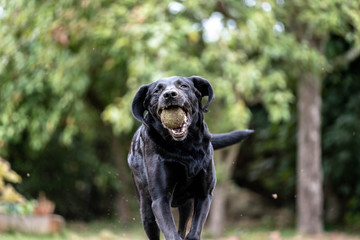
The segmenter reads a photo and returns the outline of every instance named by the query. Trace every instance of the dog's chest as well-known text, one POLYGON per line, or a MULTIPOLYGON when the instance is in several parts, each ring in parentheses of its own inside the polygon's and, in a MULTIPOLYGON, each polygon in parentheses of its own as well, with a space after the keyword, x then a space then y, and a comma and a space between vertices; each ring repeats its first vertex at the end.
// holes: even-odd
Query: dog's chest
POLYGON ((193 177, 188 177, 184 176, 177 179, 178 180, 175 186, 172 196, 172 207, 176 207, 185 203, 187 200, 192 198, 206 196, 208 191, 208 186, 207 182, 206 177, 205 178, 206 173, 202 171, 199 174, 193 177))
MULTIPOLYGON (((165 151, 163 150, 159 151, 160 162, 161 161, 165 163, 175 163, 178 167, 183 168, 182 174, 185 176, 180 177, 188 179, 190 183, 193 178, 200 176, 201 171, 205 171, 208 167, 210 162, 212 161, 212 157, 211 153, 203 149, 199 149, 192 151, 182 151, 178 149, 173 149, 173 151, 165 151)), ((179 168, 176 169, 177 172, 179 168)))

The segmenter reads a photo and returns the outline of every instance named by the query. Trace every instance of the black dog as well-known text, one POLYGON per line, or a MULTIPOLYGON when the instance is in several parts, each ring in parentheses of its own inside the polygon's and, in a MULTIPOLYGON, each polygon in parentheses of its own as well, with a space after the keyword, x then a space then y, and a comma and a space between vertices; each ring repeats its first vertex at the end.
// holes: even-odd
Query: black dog
POLYGON ((205 79, 195 76, 187 78, 177 76, 158 80, 150 84, 141 86, 133 99, 132 110, 134 117, 142 123, 133 138, 128 160, 136 187, 140 202, 142 222, 147 235, 150 240, 159 240, 161 230, 167 240, 180 240, 185 238, 188 221, 192 215, 192 225, 186 239, 200 239, 202 229, 208 214, 213 192, 216 182, 216 178, 213 159, 213 150, 234 144, 244 139, 254 131, 250 130, 236 131, 223 134, 211 134, 204 120, 203 112, 207 112, 207 108, 214 97, 212 88, 209 82, 205 79), (167 108, 181 108, 184 113, 184 123, 176 129, 169 129, 161 122, 160 113, 167 108), (177 232, 171 211, 171 207, 179 207, 179 224, 177 232), (208 96, 207 102, 203 107, 201 101, 204 96, 208 96))

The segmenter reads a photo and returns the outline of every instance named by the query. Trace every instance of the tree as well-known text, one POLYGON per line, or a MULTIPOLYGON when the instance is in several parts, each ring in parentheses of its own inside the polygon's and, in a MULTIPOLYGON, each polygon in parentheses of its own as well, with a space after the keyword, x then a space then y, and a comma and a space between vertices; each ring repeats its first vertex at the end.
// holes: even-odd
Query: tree
MULTIPOLYGON (((326 57, 324 50, 330 34, 335 32, 343 36, 348 35, 349 42, 353 47, 344 57, 340 56, 339 59, 353 60, 358 54, 359 44, 359 14, 353 9, 359 9, 359 3, 355 1, 347 1, 344 5, 337 1, 329 1, 325 3, 299 2, 290 2, 277 1, 272 4, 265 2, 259 6, 256 2, 249 1, 244 3, 253 8, 250 26, 252 26, 256 37, 247 42, 255 43, 256 56, 267 57, 267 63, 284 71, 288 80, 295 80, 298 84, 298 115, 299 119, 298 144, 298 201, 298 231, 305 233, 321 233, 323 229, 322 216, 323 201, 322 190, 321 135, 320 129, 321 125, 320 111, 321 107, 321 79, 326 75, 326 70, 330 70, 334 67, 326 57), (280 33, 277 38, 260 21, 265 14, 269 15, 266 23, 273 23, 274 31, 280 33), (261 39, 261 45, 256 45, 256 39, 261 39), (291 72, 285 69, 292 69, 291 72)), ((237 38, 241 43, 241 38, 237 38)))
MULTIPOLYGON (((317 234, 323 232, 323 179, 321 149, 321 81, 324 77, 324 66, 318 65, 314 65, 309 70, 299 74, 298 83, 298 146, 297 169, 298 183, 297 192, 297 218, 298 230, 303 233, 312 234, 317 234)), ((360 5, 353 1, 349 1, 340 7, 340 2, 336 1, 332 1, 325 4, 313 4, 305 2, 301 4, 294 4, 294 9, 301 9, 298 15, 294 17, 295 26, 291 29, 295 34, 299 43, 305 45, 319 57, 325 60, 325 47, 329 38, 331 33, 335 32, 344 34, 340 28, 349 25, 357 29, 351 33, 359 34, 359 29, 358 14, 354 15, 352 8, 359 9, 360 5), (316 24, 322 25, 322 28, 316 28, 316 24)), ((355 49, 359 49, 359 42, 355 36, 352 43, 355 49)), ((331 70, 336 66, 330 64, 329 70, 331 70)))
POLYGON ((114 169, 115 162, 119 162, 118 169, 126 169, 125 159, 128 139, 123 136, 117 140, 109 127, 101 120, 101 114, 107 105, 111 103, 115 97, 121 97, 126 90, 127 62, 127 48, 120 50, 108 47, 110 42, 127 40, 127 36, 119 37, 122 32, 114 31, 109 33, 105 26, 125 22, 126 13, 120 9, 126 9, 126 5, 117 6, 118 11, 109 16, 104 1, 92 5, 87 1, 63 1, 55 3, 44 1, 2 1, 0 21, 2 26, 0 33, 2 41, 0 45, 1 58, 0 69, 0 155, 6 157, 26 180, 19 186, 28 197, 35 197, 40 190, 45 191, 49 197, 56 201, 58 211, 67 217, 88 219, 91 215, 101 211, 103 215, 113 209, 113 196, 117 192, 124 193, 127 189, 126 185, 130 178, 130 174, 118 174, 114 169), (91 202, 98 201, 97 205, 91 202))
MULTIPOLYGON (((342 68, 336 68, 322 80, 322 111, 321 115, 322 123, 322 156, 324 191, 324 218, 325 224, 339 227, 344 226, 358 229, 359 223, 359 215, 357 190, 359 186, 352 184, 360 178, 357 170, 358 162, 358 149, 356 148, 359 138, 357 134, 359 125, 355 123, 359 115, 356 105, 358 99, 359 85, 357 81, 359 58, 342 68)), ((296 166, 296 122, 297 117, 296 106, 292 106, 292 115, 290 121, 286 123, 268 123, 262 106, 258 104, 251 107, 252 115, 250 126, 256 130, 256 134, 244 143, 234 175, 235 182, 244 188, 249 188, 267 198, 273 193, 277 193, 279 197, 275 200, 269 198, 269 202, 275 206, 294 208, 293 200, 296 195, 295 186, 296 176, 295 172, 296 166)), ((326 55, 328 59, 333 59, 337 56, 347 55, 352 46, 342 37, 332 34, 326 47, 326 55)))

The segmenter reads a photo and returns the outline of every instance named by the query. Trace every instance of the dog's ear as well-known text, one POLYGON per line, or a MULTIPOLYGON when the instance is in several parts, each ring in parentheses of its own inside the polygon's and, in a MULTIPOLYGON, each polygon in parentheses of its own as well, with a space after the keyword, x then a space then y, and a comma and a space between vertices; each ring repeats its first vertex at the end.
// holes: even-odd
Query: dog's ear
POLYGON ((136 119, 146 125, 144 117, 144 113, 146 109, 145 103, 145 99, 146 99, 149 86, 150 85, 142 85, 136 93, 132 102, 132 113, 135 118, 136 119))
POLYGON ((190 81, 191 79, 194 85, 198 90, 201 93, 202 97, 207 96, 208 96, 208 99, 206 103, 202 109, 203 112, 208 112, 207 108, 213 99, 214 97, 213 89, 209 81, 201 77, 197 76, 196 76, 189 77, 190 81))

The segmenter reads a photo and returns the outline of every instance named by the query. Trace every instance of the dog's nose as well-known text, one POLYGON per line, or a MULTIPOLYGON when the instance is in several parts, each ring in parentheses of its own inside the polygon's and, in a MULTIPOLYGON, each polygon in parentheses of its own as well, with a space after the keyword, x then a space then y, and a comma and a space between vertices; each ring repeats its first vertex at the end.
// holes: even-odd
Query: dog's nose
POLYGON ((178 96, 178 92, 174 90, 169 90, 163 93, 163 97, 166 99, 176 98, 178 96))

